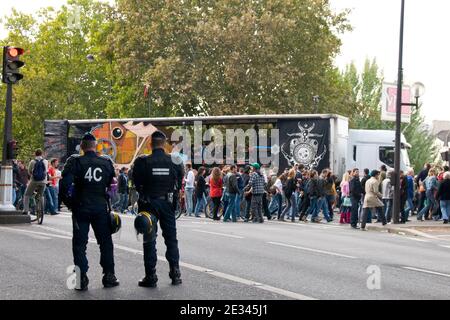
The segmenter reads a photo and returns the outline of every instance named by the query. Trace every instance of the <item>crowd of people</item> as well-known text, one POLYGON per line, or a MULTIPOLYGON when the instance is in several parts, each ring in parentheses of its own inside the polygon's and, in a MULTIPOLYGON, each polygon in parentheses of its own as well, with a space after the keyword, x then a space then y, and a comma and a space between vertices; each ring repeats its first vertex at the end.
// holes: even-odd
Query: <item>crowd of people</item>
MULTIPOLYGON (((181 188, 182 194, 179 208, 188 216, 200 217, 204 215, 213 219, 225 222, 236 222, 240 220, 246 222, 263 223, 265 219, 272 220, 311 223, 331 222, 335 220, 342 224, 348 224, 357 229, 365 229, 367 223, 377 222, 384 225, 393 222, 394 190, 395 173, 383 166, 378 170, 365 169, 360 173, 359 169, 348 170, 342 177, 337 177, 329 168, 318 172, 297 164, 279 174, 276 168, 262 167, 257 163, 244 166, 230 165, 210 168, 202 167, 194 169, 191 164, 185 164, 185 174, 181 188)), ((416 214, 418 221, 433 220, 448 224, 450 209, 450 171, 448 166, 441 167, 426 164, 421 172, 415 176, 414 171, 400 172, 400 223, 406 223, 416 214)), ((14 179, 13 198, 15 206, 25 212, 30 212, 30 200, 35 193, 45 199, 45 213, 55 215, 61 210, 61 202, 58 196, 61 171, 58 159, 45 160, 41 150, 36 150, 34 159, 27 165, 22 161, 14 161, 13 167, 14 179)), ((138 196, 133 184, 131 170, 124 167, 116 169, 116 175, 109 191, 112 207, 119 212, 137 214, 137 203, 138 196)))
MULTIPOLYGON (((251 221, 262 223, 265 215, 268 220, 275 219, 282 221, 319 223, 324 219, 328 222, 338 219, 340 224, 348 224, 357 229, 365 229, 367 223, 377 222, 385 225, 393 222, 394 190, 395 177, 393 169, 388 171, 384 165, 378 170, 364 169, 361 175, 359 169, 348 170, 342 177, 338 177, 329 169, 325 169, 320 172, 308 170, 303 165, 296 165, 286 170, 280 175, 276 174, 277 169, 262 168, 257 163, 239 167, 235 165, 207 169, 202 166, 196 170, 186 164, 184 194, 186 215, 198 217, 204 212, 207 217, 206 204, 211 203, 213 220, 220 220, 219 210, 223 210, 223 222, 237 222, 240 218, 245 222, 251 221)), ((426 164, 423 170, 416 176, 412 170, 405 173, 400 171, 400 212, 399 223, 407 223, 414 214, 419 221, 431 220, 442 221, 447 225, 450 206, 450 174, 448 166, 440 167, 426 164)))

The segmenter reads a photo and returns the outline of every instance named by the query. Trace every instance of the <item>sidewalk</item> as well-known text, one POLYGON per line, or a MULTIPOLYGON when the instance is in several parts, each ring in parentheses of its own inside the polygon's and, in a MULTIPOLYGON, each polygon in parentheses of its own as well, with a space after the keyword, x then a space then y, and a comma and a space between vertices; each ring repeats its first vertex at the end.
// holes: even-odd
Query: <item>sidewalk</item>
POLYGON ((433 238, 438 235, 443 235, 447 234, 450 235, 450 224, 444 225, 442 221, 426 221, 422 222, 413 220, 405 224, 390 224, 383 226, 377 223, 369 224, 365 227, 369 230, 374 231, 394 233, 403 235, 407 235, 420 236, 428 238, 433 238))

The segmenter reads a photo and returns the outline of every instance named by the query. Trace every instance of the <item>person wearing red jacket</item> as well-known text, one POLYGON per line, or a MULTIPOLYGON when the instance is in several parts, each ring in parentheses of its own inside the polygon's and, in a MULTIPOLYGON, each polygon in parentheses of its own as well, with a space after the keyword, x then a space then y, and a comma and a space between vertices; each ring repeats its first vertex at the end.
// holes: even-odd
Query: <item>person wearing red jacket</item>
POLYGON ((213 210, 213 220, 221 220, 218 216, 218 212, 223 191, 223 181, 222 174, 219 168, 215 167, 216 168, 213 168, 211 177, 210 182, 210 196, 212 200, 214 205, 213 210))

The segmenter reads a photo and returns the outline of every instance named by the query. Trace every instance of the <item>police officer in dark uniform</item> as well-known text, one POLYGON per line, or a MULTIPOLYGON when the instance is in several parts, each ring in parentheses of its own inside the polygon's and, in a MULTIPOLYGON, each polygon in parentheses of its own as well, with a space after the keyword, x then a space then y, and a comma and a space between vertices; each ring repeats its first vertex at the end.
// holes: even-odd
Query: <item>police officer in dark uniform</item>
POLYGON ((105 288, 115 287, 120 284, 115 276, 114 267, 113 247, 110 215, 108 211, 108 205, 107 190, 111 185, 115 172, 112 160, 105 156, 97 156, 96 151, 96 138, 88 132, 82 139, 80 148, 84 151, 84 156, 73 155, 66 162, 62 175, 61 191, 63 200, 72 212, 73 222, 73 237, 72 242, 74 263, 80 270, 80 280, 75 290, 87 290, 89 281, 87 276, 88 266, 86 251, 88 240, 89 228, 91 224, 101 252, 100 263, 103 269, 103 277, 102 282, 105 288))
MULTIPOLYGON (((176 235, 176 221, 173 202, 175 197, 173 197, 175 186, 181 186, 183 176, 184 176, 182 164, 176 163, 169 154, 165 153, 163 148, 166 141, 166 136, 160 131, 156 131, 151 135, 152 149, 152 155, 148 156, 141 156, 134 161, 133 178, 136 188, 139 193, 139 203, 138 201, 139 212, 145 211, 151 213, 159 222, 167 249, 166 256, 170 266, 169 276, 172 280, 172 285, 178 285, 182 283, 179 265, 179 256, 178 243, 176 235)), ((143 247, 144 255, 145 277, 139 282, 139 286, 144 287, 156 287, 157 282, 156 269, 157 258, 156 249, 156 222, 154 226, 154 231, 149 234, 144 234, 144 242, 143 247)))

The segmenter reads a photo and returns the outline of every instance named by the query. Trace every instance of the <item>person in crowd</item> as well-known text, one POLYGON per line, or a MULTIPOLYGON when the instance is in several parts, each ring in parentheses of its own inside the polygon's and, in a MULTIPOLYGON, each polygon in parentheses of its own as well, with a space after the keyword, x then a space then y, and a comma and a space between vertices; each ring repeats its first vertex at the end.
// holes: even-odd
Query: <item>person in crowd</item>
POLYGON ((200 167, 197 174, 196 184, 195 188, 196 204, 194 212, 196 218, 197 217, 201 217, 200 212, 204 209, 206 205, 205 201, 206 189, 206 182, 205 177, 206 171, 205 167, 200 167))
POLYGON ((126 167, 122 167, 120 171, 119 170, 118 183, 118 190, 119 200, 116 204, 115 206, 119 212, 124 213, 127 211, 128 207, 128 196, 129 192, 128 179, 128 170, 126 167))
MULTIPOLYGON (((370 173, 371 178, 365 183, 365 189, 366 193, 364 199, 363 209, 363 213, 361 219, 361 230, 366 231, 365 226, 366 228, 367 220, 370 211, 379 207, 383 207, 384 205, 382 201, 381 202, 382 195, 379 191, 380 177, 380 171, 374 170, 370 173)), ((383 226, 387 224, 385 215, 381 214, 382 222, 383 226)))
POLYGON ((247 192, 250 189, 249 184, 251 167, 248 165, 244 167, 243 180, 244 186, 243 195, 245 202, 245 215, 244 222, 248 222, 250 218, 251 206, 251 193, 247 192))
POLYGON ((341 195, 342 199, 340 211, 340 222, 341 224, 345 224, 350 223, 351 213, 351 208, 350 187, 350 175, 346 172, 343 176, 340 186, 341 188, 341 195))
POLYGON ((274 200, 277 204, 277 218, 279 221, 282 213, 283 195, 283 185, 286 181, 287 178, 285 174, 281 174, 276 180, 273 186, 274 192, 274 200))
POLYGON ((441 209, 443 222, 444 224, 448 224, 449 222, 450 208, 450 172, 448 171, 444 173, 442 182, 440 184, 437 191, 436 198, 439 200, 441 209))
POLYGON ((365 192, 362 185, 359 174, 359 169, 355 168, 352 172, 353 177, 349 183, 349 187, 351 199, 351 215, 350 224, 353 229, 358 229, 358 214, 361 201, 365 192))
MULTIPOLYGON (((29 180, 29 174, 24 162, 19 160, 17 163, 17 176, 16 180, 17 186, 17 190, 16 201, 15 206, 17 207, 21 201, 23 206, 23 199, 29 180)), ((18 208, 18 210, 24 209, 22 208, 18 208)))
POLYGON ((218 212, 220 207, 220 202, 222 197, 223 189, 223 183, 222 174, 221 170, 217 167, 215 167, 212 171, 209 184, 210 184, 210 196, 212 200, 213 204, 213 220, 221 220, 218 216, 218 212))
POLYGON ((194 186, 195 181, 195 177, 194 172, 192 169, 192 165, 189 163, 187 164, 186 165, 186 172, 184 180, 185 184, 185 189, 184 187, 185 195, 186 211, 186 215, 192 216, 194 212, 194 206, 193 199, 195 184, 194 186))
POLYGON ((414 186, 414 170, 410 169, 408 172, 406 179, 407 185, 407 207, 405 211, 406 220, 408 223, 409 219, 408 221, 409 216, 413 214, 414 206, 414 197, 415 193, 414 186))
POLYGON ((417 220, 422 221, 426 220, 431 220, 431 218, 435 213, 437 209, 437 206, 435 198, 435 192, 437 191, 438 187, 435 168, 428 171, 428 176, 423 182, 426 192, 427 205, 423 207, 418 214, 417 220))
POLYGON ((224 216, 223 222, 229 222, 231 217, 232 222, 237 222, 236 212, 235 208, 236 204, 236 198, 239 193, 238 183, 237 178, 237 169, 236 165, 231 165, 230 168, 230 174, 227 180, 227 187, 226 187, 228 195, 228 205, 226 210, 224 216))
MULTIPOLYGON (((364 202, 365 190, 365 186, 366 182, 370 179, 370 170, 367 168, 365 168, 364 171, 364 175, 362 179, 361 178, 361 183, 363 190, 363 197, 361 201, 364 202)), ((370 210, 367 221, 368 223, 372 221, 372 214, 370 210)), ((362 216, 363 206, 363 205, 360 206, 359 214, 360 218, 362 216)))
POLYGON ((324 169, 321 174, 321 175, 318 180, 317 188, 318 198, 317 203, 317 207, 314 214, 311 219, 311 222, 318 223, 321 221, 318 219, 318 215, 320 211, 321 210, 327 222, 331 222, 333 220, 332 219, 329 214, 328 204, 326 200, 325 186, 327 177, 328 177, 328 170, 324 169))
POLYGON ((31 179, 26 189, 24 197, 24 207, 23 211, 27 215, 30 209, 29 204, 30 199, 36 191, 40 200, 41 204, 44 203, 44 194, 47 182, 48 162, 43 156, 42 150, 38 149, 35 152, 35 159, 31 160, 28 167, 28 172, 31 178, 31 179))
POLYGON ((295 168, 294 168, 289 171, 289 173, 283 190, 286 200, 287 204, 285 208, 282 212, 279 220, 281 221, 285 221, 284 216, 290 211, 291 215, 291 221, 295 223, 295 216, 297 211, 296 204, 296 199, 294 195, 294 193, 296 189, 296 172, 295 168))
POLYGON ((240 167, 238 171, 236 172, 237 184, 239 192, 237 193, 235 201, 235 205, 236 217, 238 220, 241 219, 241 204, 243 197, 243 193, 244 187, 245 187, 243 178, 244 168, 240 167))
POLYGON ((302 174, 301 195, 302 199, 300 209, 299 207, 300 218, 299 216, 299 221, 307 222, 307 213, 309 209, 310 205, 309 185, 310 183, 310 172, 305 170, 302 174))
POLYGON ((59 163, 58 159, 52 159, 50 163, 48 174, 49 180, 48 188, 47 188, 49 191, 49 195, 51 199, 51 203, 49 205, 50 214, 54 215, 58 213, 58 207, 59 203, 58 198, 58 191, 59 181, 61 177, 57 175, 57 170, 59 163))
POLYGON ((253 213, 253 223, 263 223, 264 221, 262 214, 262 198, 265 191, 266 183, 263 175, 260 170, 261 166, 257 163, 252 163, 253 172, 250 177, 249 184, 252 195, 251 206, 253 213))
POLYGON ((416 182, 419 188, 419 199, 418 212, 419 212, 424 208, 426 197, 427 199, 426 192, 426 188, 424 182, 427 178, 429 174, 429 170, 431 169, 431 164, 427 163, 426 163, 423 168, 418 175, 417 178, 416 182))
MULTIPOLYGON (((405 206, 406 206, 407 196, 407 178, 404 172, 405 171, 400 171, 400 223, 406 224, 405 223, 407 222, 405 206)), ((397 222, 399 221, 395 221, 393 222, 397 222)))
POLYGON ((394 188, 392 182, 393 174, 393 170, 391 170, 387 172, 386 177, 382 182, 382 200, 384 204, 383 211, 384 215, 386 218, 387 223, 390 223, 392 219, 393 204, 394 194, 394 188))
MULTIPOLYGON (((334 181, 332 177, 332 173, 331 169, 327 169, 326 175, 324 177, 324 187, 326 204, 328 208, 329 216, 332 221, 334 217, 333 208, 335 201, 335 186, 334 181)), ((348 172, 347 175, 349 176, 348 172)))
POLYGON ((230 176, 230 166, 227 165, 223 167, 222 171, 224 188, 222 199, 224 213, 225 213, 229 204, 228 193, 227 189, 228 185, 228 180, 230 176))
POLYGON ((310 180, 308 188, 308 190, 310 201, 310 205, 306 213, 307 217, 310 213, 311 215, 311 222, 320 222, 315 220, 319 213, 318 203, 319 193, 319 179, 318 174, 316 170, 311 170, 310 175, 310 180))

